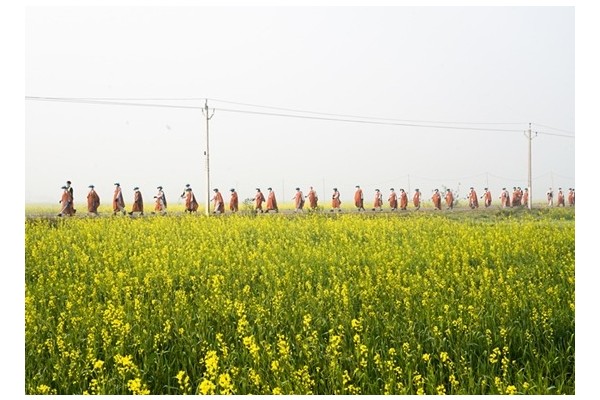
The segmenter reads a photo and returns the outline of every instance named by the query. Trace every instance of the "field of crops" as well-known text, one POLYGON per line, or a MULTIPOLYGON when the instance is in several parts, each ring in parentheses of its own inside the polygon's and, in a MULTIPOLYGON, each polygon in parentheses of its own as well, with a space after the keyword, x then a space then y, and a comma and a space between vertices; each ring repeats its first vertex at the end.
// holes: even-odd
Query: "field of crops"
POLYGON ((481 216, 450 217, 446 214, 374 215, 251 215, 208 217, 196 215, 54 219, 25 219, 25 393, 34 394, 575 394, 575 222, 573 209, 552 209, 518 213, 494 211, 481 216))

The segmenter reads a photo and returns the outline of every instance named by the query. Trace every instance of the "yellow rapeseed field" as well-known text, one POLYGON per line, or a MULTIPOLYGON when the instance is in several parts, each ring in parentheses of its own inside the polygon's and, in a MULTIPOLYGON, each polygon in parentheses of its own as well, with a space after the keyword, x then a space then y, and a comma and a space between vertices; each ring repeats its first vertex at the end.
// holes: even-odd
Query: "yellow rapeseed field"
POLYGON ((575 394, 575 226, 573 209, 554 209, 515 215, 498 211, 482 217, 451 217, 445 214, 371 215, 346 214, 229 216, 211 217, 196 215, 54 219, 25 219, 25 391, 29 394, 575 394))

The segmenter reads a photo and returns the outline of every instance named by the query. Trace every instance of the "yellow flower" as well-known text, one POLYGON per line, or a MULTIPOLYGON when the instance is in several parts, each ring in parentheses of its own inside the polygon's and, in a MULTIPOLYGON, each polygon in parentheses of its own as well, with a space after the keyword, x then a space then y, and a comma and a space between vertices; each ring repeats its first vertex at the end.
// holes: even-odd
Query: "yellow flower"
POLYGON ((428 362, 429 362, 430 359, 430 355, 428 353, 424 353, 422 356, 423 361, 428 362))
POLYGON ((510 385, 506 387, 506 389, 505 393, 509 395, 513 395, 517 393, 517 389, 514 385, 510 385))
POLYGON ((211 395, 215 394, 215 390, 216 388, 215 384, 211 381, 207 379, 205 379, 200 383, 199 387, 200 393, 204 395, 211 395))
POLYGON ((228 373, 224 373, 219 376, 219 385, 221 389, 220 392, 222 394, 232 394, 233 392, 233 386, 230 375, 228 373))

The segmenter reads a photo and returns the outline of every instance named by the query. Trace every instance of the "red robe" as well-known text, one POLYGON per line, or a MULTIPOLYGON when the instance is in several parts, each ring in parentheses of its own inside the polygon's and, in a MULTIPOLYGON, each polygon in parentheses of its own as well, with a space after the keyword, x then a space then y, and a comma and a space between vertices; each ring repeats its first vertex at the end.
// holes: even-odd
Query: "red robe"
POLYGON ((100 201, 99 196, 95 190, 91 189, 88 194, 87 197, 87 202, 88 212, 91 213, 97 214, 97 210, 100 204, 100 201))
POLYGON ((255 197, 255 209, 257 210, 261 210, 262 212, 262 204, 265 200, 265 198, 262 192, 258 191, 255 197))
POLYGON ((340 208, 341 204, 340 197, 340 192, 335 190, 332 196, 332 207, 333 209, 338 208, 340 208))
POLYGON ((392 209, 394 209, 398 208, 398 203, 397 194, 393 191, 392 191, 389 196, 388 199, 389 204, 392 209))
POLYGON ((185 203, 186 211, 192 212, 196 212, 199 206, 192 191, 191 190, 186 192, 185 199, 185 203))
POLYGON ((440 193, 436 191, 436 192, 433 193, 432 198, 434 209, 441 210, 441 197, 440 193))
POLYGON ((448 208, 451 209, 453 208, 454 197, 451 191, 447 191, 445 197, 446 203, 448 208))
POLYGON ((565 197, 563 192, 559 190, 557 200, 558 198, 557 206, 561 206, 561 204, 564 208, 565 204, 565 197))
POLYGON ((309 205, 311 209, 316 209, 317 207, 318 198, 316 192, 316 191, 311 189, 308 194, 309 205))
POLYGON ((125 207, 125 205, 120 186, 116 186, 113 196, 113 209, 114 213, 122 211, 125 207))
POLYGON ((277 203, 274 192, 272 191, 270 191, 267 198, 267 202, 266 207, 267 211, 274 210, 274 211, 278 211, 277 203))
POLYGON ((160 189, 156 197, 155 206, 155 211, 160 212, 162 212, 166 210, 166 201, 164 193, 164 192, 160 189))
POLYGON ((568 194, 568 203, 570 206, 574 206, 575 202, 575 194, 573 190, 570 190, 568 194))
POLYGON ((475 190, 471 190, 470 194, 469 195, 469 204, 471 208, 478 208, 478 200, 477 195, 475 190))
POLYGON ((373 208, 381 208, 383 204, 383 198, 381 192, 376 192, 375 195, 374 199, 374 203, 373 208))
POLYGON ((501 206, 504 208, 509 207, 510 205, 509 195, 507 191, 505 190, 504 190, 501 195, 501 206))
POLYGON ((64 190, 63 194, 62 194, 60 203, 61 205, 61 210, 60 214, 62 214, 70 216, 74 214, 72 203, 72 198, 70 193, 68 190, 64 190))
POLYGON ((358 188, 355 193, 354 198, 355 206, 360 209, 363 209, 364 207, 364 200, 363 193, 362 189, 358 188))
POLYGON ((523 193, 522 202, 522 203, 524 206, 528 206, 528 200, 529 202, 528 198, 529 196, 528 191, 527 191, 523 193))
POLYGON ((300 191, 297 191, 294 197, 295 208, 300 210, 303 208, 304 204, 304 197, 302 191, 298 190, 300 191))
POLYGON ((400 209, 402 210, 406 210, 408 203, 408 197, 406 193, 407 192, 402 191, 400 194, 400 209))
POLYGON ((419 192, 415 192, 415 193, 413 196, 413 203, 415 207, 420 208, 421 198, 421 193, 419 192))
POLYGON ((225 208, 223 200, 221 193, 217 191, 214 196, 213 199, 213 212, 217 213, 224 213, 225 208))
POLYGON ((229 205, 230 211, 235 212, 237 212, 239 209, 238 196, 237 192, 233 191, 232 193, 231 191, 231 196, 229 205))
POLYGON ((132 211, 130 212, 138 212, 143 213, 143 200, 141 192, 138 189, 134 194, 134 201, 132 207, 132 211))
POLYGON ((484 204, 486 208, 490 206, 492 201, 492 196, 490 191, 489 190, 484 193, 484 204))

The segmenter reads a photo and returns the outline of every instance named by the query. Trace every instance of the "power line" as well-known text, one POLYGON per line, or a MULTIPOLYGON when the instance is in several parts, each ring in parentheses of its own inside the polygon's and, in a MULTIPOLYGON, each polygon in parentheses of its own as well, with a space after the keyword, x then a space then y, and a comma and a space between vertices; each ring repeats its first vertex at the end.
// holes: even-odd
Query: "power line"
POLYGON ((574 134, 574 132, 572 131, 556 128, 550 126, 544 125, 538 123, 534 123, 534 125, 538 125, 538 126, 554 130, 566 133, 569 133, 574 134))

